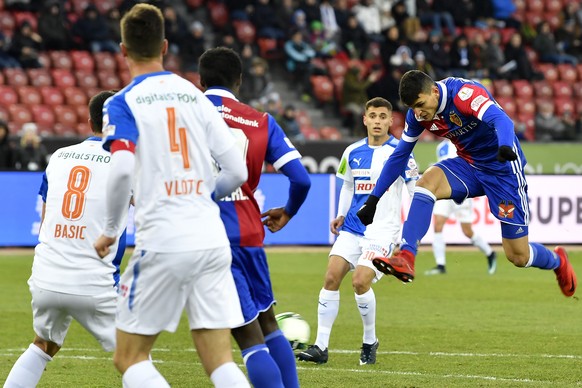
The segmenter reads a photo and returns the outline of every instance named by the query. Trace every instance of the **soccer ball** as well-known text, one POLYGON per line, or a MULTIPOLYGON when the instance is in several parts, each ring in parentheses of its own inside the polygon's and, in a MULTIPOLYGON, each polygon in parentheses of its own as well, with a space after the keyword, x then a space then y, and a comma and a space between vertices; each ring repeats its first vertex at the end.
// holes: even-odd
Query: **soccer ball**
POLYGON ((294 350, 306 348, 309 342, 310 336, 310 327, 308 322, 299 314, 291 312, 286 312, 275 315, 279 327, 289 342, 294 350))

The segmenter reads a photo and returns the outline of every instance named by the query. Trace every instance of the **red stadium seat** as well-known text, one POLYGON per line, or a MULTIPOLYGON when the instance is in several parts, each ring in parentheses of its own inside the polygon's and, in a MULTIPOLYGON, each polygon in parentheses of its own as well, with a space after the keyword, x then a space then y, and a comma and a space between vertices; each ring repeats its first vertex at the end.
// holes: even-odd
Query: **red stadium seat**
POLYGON ((13 86, 24 86, 29 84, 29 80, 27 74, 23 69, 19 68, 5 68, 4 71, 4 77, 7 84, 13 86))
POLYGON ((209 11, 210 17, 211 22, 216 28, 221 29, 226 26, 229 20, 229 12, 225 4, 219 1, 209 1, 207 5, 209 11))
POLYGON ((533 99, 534 98, 518 98, 516 101, 517 111, 518 115, 534 115, 536 111, 536 105, 533 99))
POLYGON ((1 11, 0 14, 0 30, 5 36, 10 37, 13 35, 16 25, 15 19, 9 11, 1 11))
POLYGON ((537 81, 532 84, 534 90, 534 94, 536 98, 545 98, 552 97, 553 95, 553 89, 550 83, 546 81, 537 81))
POLYGON ((561 1, 563 0, 545 0, 545 7, 544 7, 547 12, 558 13, 562 10, 562 6, 566 4, 561 1))
POLYGON ((390 129, 392 133, 392 130, 398 130, 402 131, 404 129, 405 119, 405 115, 402 113, 397 111, 393 111, 392 114, 393 121, 391 126, 390 129))
POLYGON ((525 98, 533 98, 534 94, 534 90, 533 87, 529 81, 525 80, 515 80, 511 82, 513 83, 512 84, 515 96, 525 98))
POLYGON ((84 89, 91 88, 95 88, 97 87, 99 83, 97 78, 93 73, 81 72, 77 72, 76 71, 75 76, 77 80, 77 85, 82 88, 84 89))
POLYGON ((328 72, 328 73, 331 78, 342 77, 345 75, 348 69, 348 63, 345 61, 335 58, 331 58, 326 61, 326 64, 328 72))
POLYGON ((43 51, 44 52, 40 52, 39 55, 38 59, 43 68, 48 69, 52 67, 52 64, 50 56, 48 53, 43 51))
POLYGON ((88 51, 74 50, 70 52, 70 54, 73 64, 74 69, 77 71, 86 71, 90 72, 95 69, 95 65, 92 54, 88 51))
POLYGON ((132 80, 132 79, 131 75, 129 71, 122 71, 118 73, 118 75, 119 77, 122 85, 125 86, 129 84, 132 80))
POLYGON ((340 140, 342 137, 341 133, 336 127, 330 126, 324 126, 319 129, 320 137, 321 139, 332 140, 340 140))
POLYGON ((121 86, 121 82, 117 73, 106 70, 101 70, 97 72, 97 77, 99 81, 99 85, 102 89, 109 90, 118 90, 121 86))
POLYGON ((309 140, 317 140, 321 139, 320 134, 318 130, 312 127, 300 127, 300 129, 305 138, 309 140))
POLYGON ((572 84, 567 82, 557 81, 552 84, 554 97, 557 98, 571 98, 573 94, 572 85, 572 84))
POLYGON ((52 76, 54 85, 59 88, 63 88, 77 85, 76 77, 75 79, 74 75, 67 69, 60 69, 51 69, 52 76))
POLYGON ((65 127, 70 129, 74 134, 76 125, 79 121, 77 115, 77 113, 73 107, 65 105, 54 106, 54 111, 56 118, 56 122, 61 124, 65 127))
POLYGON ((26 105, 30 106, 34 105, 38 105, 42 103, 42 97, 37 87, 31 86, 21 86, 17 87, 17 91, 19 98, 20 103, 26 105))
POLYGON ((557 81, 559 77, 556 65, 548 63, 539 63, 537 66, 539 71, 541 71, 544 75, 544 79, 549 82, 557 81))
POLYGON ((84 91, 80 88, 72 86, 74 87, 67 87, 63 89, 63 94, 65 98, 65 103, 68 105, 87 105, 88 101, 87 97, 84 91))
POLYGON ((526 0, 526 9, 529 11, 539 13, 543 12, 545 6, 543 0, 526 0))
POLYGON ((550 26, 551 30, 553 31, 560 27, 562 22, 562 20, 559 13, 553 12, 544 12, 542 15, 544 21, 547 21, 550 26))
POLYGON ((581 81, 582 81, 582 63, 579 63, 576 67, 577 75, 577 79, 581 81))
POLYGON ((55 115, 52 108, 46 105, 35 105, 31 107, 31 111, 33 115, 33 120, 37 125, 41 136, 51 135, 53 133, 53 129, 55 122, 55 115))
POLYGON ((310 79, 314 96, 318 102, 322 103, 331 102, 334 100, 334 86, 331 80, 327 76, 321 75, 313 75, 310 79))
POLYGON ((55 87, 41 87, 40 92, 43 98, 43 104, 53 106, 58 105, 64 105, 64 98, 59 88, 55 87))
POLYGON ((32 68, 26 70, 31 85, 38 87, 45 86, 52 86, 53 82, 52 77, 48 69, 44 68, 32 68))
POLYGON ((71 70, 73 67, 73 61, 70 55, 67 51, 49 51, 49 55, 51 62, 53 68, 59 68, 71 70))
POLYGON ((340 107, 343 99, 343 91, 344 77, 340 76, 338 76, 331 79, 334 87, 334 91, 335 99, 340 103, 340 107))
POLYGON ((493 83, 494 94, 496 97, 511 97, 515 94, 514 93, 513 87, 511 83, 505 80, 494 80, 493 83))
POLYGON ((87 6, 93 2, 89 0, 72 0, 73 10, 74 13, 81 15, 87 6))
POLYGON ((95 1, 94 3, 97 8, 99 13, 103 15, 105 15, 108 11, 117 6, 116 1, 114 0, 101 0, 99 1, 95 1))
POLYGON ((117 53, 116 53, 114 57, 116 61, 118 71, 126 70, 128 71, 129 69, 126 62, 125 57, 119 52, 117 53))
POLYGON ((582 100, 582 80, 572 84, 572 88, 575 96, 577 100, 582 100))
POLYGON ((7 106, 13 105, 18 103, 19 99, 18 93, 17 93, 13 87, 5 85, 0 85, 0 106, 9 107, 7 106))
POLYGON ((78 106, 73 106, 73 109, 76 111, 78 123, 87 123, 89 118, 89 109, 87 105, 76 105, 78 106))
POLYGON ((261 37, 257 37, 257 45, 259 49, 259 55, 263 58, 270 60, 271 59, 279 59, 283 57, 283 53, 279 46, 277 39, 271 38, 261 37))
POLYGON ((21 104, 13 104, 8 106, 9 116, 9 121, 13 123, 13 124, 19 131, 24 123, 31 122, 33 121, 33 117, 31 112, 29 108, 25 105, 21 104))
POLYGON ((296 120, 301 128, 302 127, 312 127, 312 122, 310 117, 307 111, 303 110, 297 110, 296 113, 296 120))
POLYGON ((87 121, 82 123, 81 122, 76 125, 76 129, 78 136, 86 137, 87 136, 91 136, 93 133, 87 121))
POLYGON ((576 112, 576 106, 574 101, 570 98, 556 98, 554 101, 554 106, 556 115, 561 116, 567 111, 568 111, 573 114, 576 112))
POLYGON ((576 67, 573 66, 569 64, 558 64, 557 67, 559 78, 561 81, 565 81, 571 83, 575 82, 578 80, 578 76, 577 72, 576 67))
POLYGON ((238 20, 232 22, 235 32, 235 34, 239 41, 243 43, 254 43, 256 35, 256 29, 250 21, 238 20))
POLYGON ((97 70, 102 70, 117 71, 117 61, 115 57, 112 53, 106 52, 94 52, 93 55, 95 66, 97 70))
POLYGON ((529 141, 534 141, 535 139, 535 126, 534 117, 535 116, 527 114, 529 115, 522 115, 518 116, 516 121, 525 125, 526 129, 524 134, 525 138, 529 141))
POLYGON ((514 117, 516 115, 517 111, 517 107, 515 99, 512 97, 496 97, 496 100, 503 109, 510 117, 514 117))

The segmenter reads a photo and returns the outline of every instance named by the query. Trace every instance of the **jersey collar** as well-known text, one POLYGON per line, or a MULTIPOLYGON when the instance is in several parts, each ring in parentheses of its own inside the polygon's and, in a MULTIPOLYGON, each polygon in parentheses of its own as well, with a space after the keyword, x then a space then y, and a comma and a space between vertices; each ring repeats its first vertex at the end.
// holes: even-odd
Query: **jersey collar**
POLYGON ((438 108, 435 114, 439 114, 443 112, 445 108, 448 97, 448 92, 446 86, 443 82, 438 81, 437 80, 436 85, 439 90, 439 101, 438 108))
POLYGON ((101 142, 102 140, 102 138, 97 136, 92 136, 88 138, 84 141, 97 141, 101 142))
POLYGON ((224 97, 232 99, 238 101, 238 100, 232 91, 227 88, 223 87, 214 86, 207 89, 204 94, 207 96, 213 95, 214 96, 224 97))

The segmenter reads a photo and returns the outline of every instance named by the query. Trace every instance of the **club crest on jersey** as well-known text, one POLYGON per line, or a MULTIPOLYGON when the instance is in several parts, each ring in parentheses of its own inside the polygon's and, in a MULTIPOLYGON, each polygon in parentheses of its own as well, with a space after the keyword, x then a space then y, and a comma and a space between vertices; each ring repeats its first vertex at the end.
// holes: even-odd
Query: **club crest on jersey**
POLYGON ((456 125, 460 127, 462 126, 462 122, 459 116, 453 111, 451 111, 449 115, 449 120, 456 125))
POLYGON ((499 210, 498 217, 503 218, 512 219, 514 216, 515 206, 512 201, 505 201, 505 200, 500 202, 498 206, 499 210))

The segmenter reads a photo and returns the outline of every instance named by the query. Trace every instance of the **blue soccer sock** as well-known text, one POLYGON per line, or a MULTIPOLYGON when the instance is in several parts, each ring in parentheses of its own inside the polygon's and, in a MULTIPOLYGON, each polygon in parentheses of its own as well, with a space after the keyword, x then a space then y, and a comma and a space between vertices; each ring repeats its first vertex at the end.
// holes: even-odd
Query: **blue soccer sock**
POLYGON ((543 269, 554 269, 560 266, 560 260, 558 256, 553 252, 541 244, 537 243, 530 243, 530 258, 526 267, 530 266, 533 267, 543 269))
POLYGON ((434 194, 428 190, 422 187, 416 187, 407 219, 403 226, 402 243, 401 249, 409 251, 416 255, 419 242, 424 237, 428 230, 432 217, 432 213, 436 198, 434 194))
POLYGON ((245 349, 241 351, 246 368, 248 373, 249 379, 255 388, 277 387, 284 388, 281 373, 276 363, 269 353, 268 347, 264 344, 260 344, 245 349))
POLYGON ((271 355, 277 364, 282 375, 285 388, 299 388, 299 383, 297 373, 295 356, 288 340, 284 336, 281 330, 277 330, 265 336, 266 343, 270 351, 271 355))

